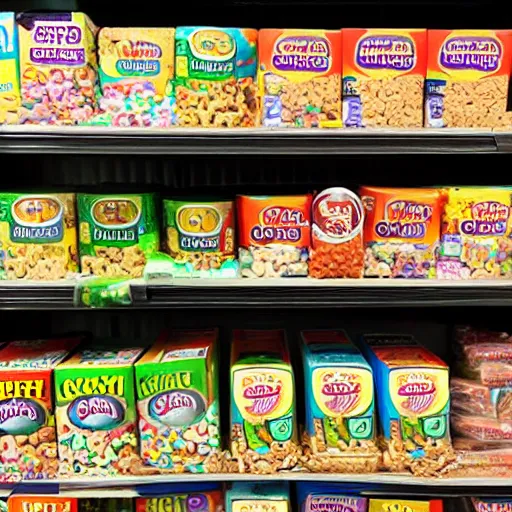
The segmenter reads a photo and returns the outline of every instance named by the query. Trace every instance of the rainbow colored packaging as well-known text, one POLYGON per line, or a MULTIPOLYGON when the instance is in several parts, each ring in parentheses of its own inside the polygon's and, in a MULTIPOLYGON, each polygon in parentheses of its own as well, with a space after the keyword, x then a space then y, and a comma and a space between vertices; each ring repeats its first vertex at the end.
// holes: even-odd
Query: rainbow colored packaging
POLYGON ((78 12, 55 12, 47 13, 25 12, 17 15, 19 38, 21 89, 22 105, 19 111, 19 123, 36 124, 56 124, 73 125, 87 123, 96 112, 98 88, 96 50, 95 42, 97 29, 85 14, 78 12))
POLYGON ((0 125, 5 124, 16 124, 18 121, 18 109, 20 105, 19 57, 18 52, 18 31, 15 19, 15 14, 11 12, 0 13, 0 125))
POLYGON ((139 347, 127 347, 111 340, 95 340, 95 345, 103 349, 83 349, 58 366, 55 371, 56 419, 61 476, 112 476, 136 473, 140 466, 138 451, 137 420, 135 398, 134 373, 134 364, 144 350, 139 347))
POLYGON ((35 494, 33 495, 14 495, 9 497, 8 502, 8 508, 9 512, 78 512, 78 499, 65 497, 40 495, 35 494))
POLYGON ((48 479, 58 476, 59 462, 57 456, 56 432, 54 415, 55 407, 53 399, 53 370, 79 342, 78 338, 51 340, 13 341, 0 350, 0 447, 0 480, 33 479, 48 479))
POLYGON ((226 492, 226 512, 255 512, 265 510, 276 512, 291 512, 289 485, 287 482, 275 482, 255 483, 235 482, 226 492))
POLYGON ((284 330, 234 330, 233 335, 231 361, 231 451, 234 461, 233 471, 272 473, 282 469, 291 469, 298 461, 299 449, 296 416, 294 376, 284 330))
POLYGON ((354 493, 353 486, 347 487, 338 484, 303 482, 297 483, 297 497, 300 510, 302 512, 337 511, 349 512, 367 512, 368 504, 368 499, 362 497, 349 495, 354 493))
POLYGON ((443 501, 439 500, 421 501, 401 499, 372 499, 369 500, 369 507, 368 512, 443 512, 443 501))
POLYGON ((344 331, 317 330, 301 332, 303 361, 305 372, 305 415, 306 419, 304 443, 311 451, 308 466, 312 471, 345 473, 350 472, 372 472, 378 469, 380 453, 376 445, 374 403, 374 390, 372 370, 358 349, 352 344, 344 331))
POLYGON ((202 473, 216 470, 212 465, 215 461, 220 447, 217 342, 218 332, 214 330, 185 330, 163 333, 155 344, 135 366, 138 412, 142 462, 148 468, 161 470, 163 472, 184 472, 202 473))

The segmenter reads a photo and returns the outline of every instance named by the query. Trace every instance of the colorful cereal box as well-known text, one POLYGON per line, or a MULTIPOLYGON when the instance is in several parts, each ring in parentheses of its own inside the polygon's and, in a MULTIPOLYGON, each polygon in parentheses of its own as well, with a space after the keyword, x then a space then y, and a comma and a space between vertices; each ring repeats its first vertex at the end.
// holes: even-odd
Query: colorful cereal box
POLYGON ((301 482, 297 484, 297 492, 298 500, 301 512, 338 511, 367 512, 368 504, 368 499, 362 497, 349 495, 349 489, 340 485, 324 483, 303 483, 301 482))
POLYGON ((384 466, 392 471, 402 471, 408 468, 420 474, 431 474, 450 462, 451 450, 449 427, 450 394, 449 389, 449 367, 436 356, 421 346, 387 346, 373 347, 363 344, 362 349, 372 368, 377 392, 377 399, 381 433, 386 447, 384 451, 384 466))
POLYGON ((425 126, 435 128, 450 127, 473 128, 509 128, 512 124, 512 113, 507 113, 508 87, 512 61, 512 31, 470 30, 428 30, 428 65, 426 87, 425 118, 425 126))
POLYGON ((134 364, 142 352, 142 348, 122 347, 110 340, 96 340, 94 345, 104 347, 98 350, 84 348, 55 369, 56 407, 56 420, 58 440, 58 451, 62 476, 112 476, 137 472, 139 466, 137 424, 134 378, 134 364))
POLYGON ((471 498, 471 499, 475 512, 510 512, 512 509, 512 500, 509 498, 471 498))
POLYGON ((450 188, 446 192, 441 231, 441 242, 437 267, 437 274, 440 279, 453 279, 510 278, 512 274, 512 241, 510 237, 512 221, 511 212, 511 190, 504 188, 450 188))
POLYGON ((362 278, 364 266, 363 230, 364 214, 363 204, 358 196, 349 190, 337 187, 325 190, 316 196, 312 205, 311 249, 310 253, 309 276, 317 278, 362 278))
POLYGON ((423 127, 423 96, 427 59, 427 31, 423 29, 343 29, 343 122, 345 127, 385 127, 418 128, 423 127))
POLYGON ((137 406, 139 417, 139 427, 141 442, 141 459, 146 466, 164 471, 177 472, 187 471, 201 473, 216 470, 209 462, 214 460, 220 444, 219 422, 217 340, 218 334, 217 330, 186 330, 163 333, 157 342, 136 365, 137 406))
POLYGON ((302 332, 302 352, 305 371, 305 394, 306 420, 304 442, 311 450, 310 469, 322 472, 368 472, 377 471, 380 457, 376 442, 374 408, 374 393, 372 369, 357 348, 352 344, 344 331, 317 330, 302 332))
POLYGON ((78 498, 73 498, 39 495, 35 494, 30 496, 16 495, 9 497, 8 502, 8 508, 9 512, 78 512, 78 498))
POLYGON ((441 193, 435 189, 402 189, 367 187, 362 187, 359 192, 365 209, 364 239, 365 249, 365 277, 416 278, 435 278, 435 258, 439 243, 442 202, 441 193))
POLYGON ((341 127, 341 31, 276 29, 264 29, 259 31, 259 69, 258 78, 262 105, 261 122, 262 126, 281 127, 341 127))
POLYGON ((256 512, 264 510, 270 510, 273 512, 291 512, 289 488, 288 482, 269 482, 254 484, 255 483, 235 482, 226 492, 226 512, 256 512))
POLYGON ((103 195, 97 194, 78 194, 77 198, 80 227, 79 240, 81 267, 83 273, 110 277, 141 277, 149 256, 159 250, 160 235, 154 194, 142 194, 103 195))
POLYGON ((237 205, 239 244, 239 260, 242 276, 250 278, 308 276, 308 254, 311 241, 311 194, 301 196, 237 196, 237 205))
POLYGON ((294 459, 298 453, 294 377, 284 331, 280 330, 234 330, 233 335, 231 362, 231 451, 237 461, 235 471, 255 471, 269 473, 275 472, 280 469, 292 469, 288 460, 291 454, 294 459))
POLYGON ((100 115, 94 120, 103 124, 117 126, 149 126, 168 127, 174 124, 174 100, 172 96, 172 81, 174 77, 174 38, 175 30, 171 28, 102 28, 98 35, 99 76, 102 94, 98 101, 100 115))
POLYGON ((16 124, 18 121, 18 109, 20 105, 19 59, 18 50, 18 35, 17 26, 15 22, 15 14, 7 12, 2 14, 0 11, 0 124, 16 124))
POLYGON ((251 127, 256 125, 258 116, 257 86, 256 82, 257 62, 257 43, 258 31, 253 29, 205 27, 177 27, 176 32, 176 74, 175 89, 177 113, 177 121, 180 126, 227 127, 251 127))
POLYGON ((369 499, 369 512, 443 512, 443 504, 442 500, 418 501, 398 499, 369 499))
POLYGON ((57 454, 53 393, 53 370, 80 341, 80 339, 65 339, 20 341, 12 342, 0 350, 0 445, 2 449, 0 453, 0 480, 4 479, 4 475, 26 479, 49 479, 57 476, 59 465, 57 454))
POLYGON ((96 98, 98 91, 96 51, 95 39, 97 30, 86 15, 78 12, 70 13, 45 13, 25 12, 17 15, 19 35, 20 67, 22 106, 19 112, 20 123, 41 124, 61 124, 70 125, 79 124, 89 121, 96 111, 96 98))
POLYGON ((75 202, 75 194, 34 194, 0 193, 0 279, 56 280, 65 278, 68 273, 78 271, 78 259, 75 202))
POLYGON ((167 244, 165 249, 171 256, 176 266, 174 275, 197 275, 203 277, 236 277, 238 267, 235 261, 235 218, 233 201, 175 200, 164 200, 164 224, 167 244))

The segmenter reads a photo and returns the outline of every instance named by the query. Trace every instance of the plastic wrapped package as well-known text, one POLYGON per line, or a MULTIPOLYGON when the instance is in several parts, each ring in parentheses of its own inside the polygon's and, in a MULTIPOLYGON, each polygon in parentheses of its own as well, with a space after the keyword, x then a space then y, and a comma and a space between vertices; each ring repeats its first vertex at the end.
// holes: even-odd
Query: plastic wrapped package
POLYGON ((451 424, 452 428, 452 432, 467 438, 484 441, 512 441, 512 422, 501 421, 497 419, 473 415, 465 415, 452 411, 452 420, 451 424))

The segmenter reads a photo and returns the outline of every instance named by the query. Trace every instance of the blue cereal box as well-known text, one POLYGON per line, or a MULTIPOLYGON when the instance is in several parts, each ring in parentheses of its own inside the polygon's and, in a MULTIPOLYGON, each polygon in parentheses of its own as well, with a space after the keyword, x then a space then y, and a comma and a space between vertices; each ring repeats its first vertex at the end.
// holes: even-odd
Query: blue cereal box
POLYGON ((243 482, 233 483, 231 488, 226 491, 226 512, 241 512, 271 510, 273 512, 291 512, 290 500, 289 485, 287 482, 268 482, 255 484, 243 482))
POLYGON ((18 109, 20 105, 19 62, 17 26, 15 22, 15 14, 11 12, 0 13, 0 124, 15 124, 18 120, 18 109))
POLYGON ((297 483, 297 494, 298 502, 301 512, 331 512, 367 512, 368 506, 368 500, 362 497, 354 496, 355 490, 351 484, 349 492, 348 488, 338 484, 314 483, 297 483))
POLYGON ((302 331, 302 350, 305 372, 305 381, 306 425, 304 442, 310 449, 309 465, 311 470, 341 472, 366 472, 377 471, 380 457, 376 443, 374 409, 374 389, 372 369, 356 346, 352 344, 344 331, 328 330, 302 331))

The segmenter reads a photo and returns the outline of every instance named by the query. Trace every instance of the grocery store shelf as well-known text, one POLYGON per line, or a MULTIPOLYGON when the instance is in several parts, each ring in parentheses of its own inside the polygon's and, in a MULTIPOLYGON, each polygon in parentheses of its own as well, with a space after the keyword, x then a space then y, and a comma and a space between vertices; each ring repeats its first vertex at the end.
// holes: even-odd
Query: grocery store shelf
POLYGON ((424 129, 416 130, 383 129, 379 130, 331 129, 219 129, 173 128, 169 129, 149 128, 144 129, 103 127, 56 127, 23 125, 23 126, 0 126, 0 153, 67 154, 214 154, 233 155, 254 154, 263 155, 327 155, 350 154, 415 154, 448 153, 485 153, 512 152, 512 134, 488 131, 451 129, 437 130, 424 129))

